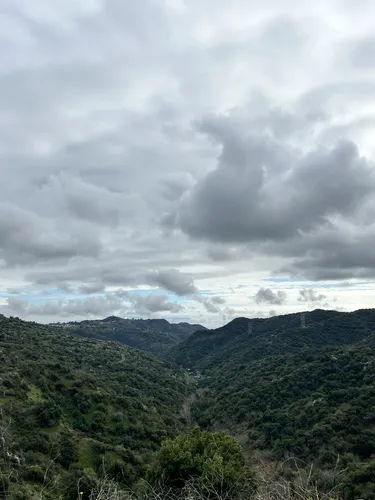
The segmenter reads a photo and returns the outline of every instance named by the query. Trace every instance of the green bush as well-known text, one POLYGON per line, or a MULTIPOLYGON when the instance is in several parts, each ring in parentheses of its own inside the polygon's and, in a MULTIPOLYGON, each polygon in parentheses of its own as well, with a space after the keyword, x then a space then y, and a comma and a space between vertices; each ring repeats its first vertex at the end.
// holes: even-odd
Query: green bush
POLYGON ((154 484, 161 480, 165 486, 182 490, 190 482, 194 482, 197 488, 204 493, 207 498, 211 493, 222 495, 230 492, 232 499, 245 492, 249 497, 256 491, 256 483, 253 471, 246 466, 242 451, 237 441, 223 433, 216 432, 212 433, 195 428, 186 434, 180 435, 174 439, 169 439, 163 442, 162 446, 157 456, 157 462, 150 475, 150 482, 154 484))

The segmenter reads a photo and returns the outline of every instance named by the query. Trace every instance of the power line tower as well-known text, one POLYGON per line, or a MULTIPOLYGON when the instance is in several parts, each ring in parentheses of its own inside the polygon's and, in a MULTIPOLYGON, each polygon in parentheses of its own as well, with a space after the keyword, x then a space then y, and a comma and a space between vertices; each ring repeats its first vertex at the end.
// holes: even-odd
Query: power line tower
POLYGON ((301 317, 301 328, 306 328, 306 314, 307 313, 303 312, 300 317, 301 317))
POLYGON ((253 328, 252 323, 253 322, 249 321, 248 326, 248 334, 252 334, 253 328))

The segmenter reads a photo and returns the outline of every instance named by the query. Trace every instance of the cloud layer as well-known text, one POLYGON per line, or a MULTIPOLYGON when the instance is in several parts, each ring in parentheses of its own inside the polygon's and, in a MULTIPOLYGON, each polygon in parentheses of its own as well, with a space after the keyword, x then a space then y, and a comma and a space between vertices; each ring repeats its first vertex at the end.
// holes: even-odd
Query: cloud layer
POLYGON ((319 287, 329 283, 344 283, 337 298, 341 307, 356 308, 373 300, 360 283, 371 283, 375 273, 375 178, 372 133, 375 122, 374 3, 366 0, 360 6, 347 0, 317 1, 308 6, 297 0, 240 1, 144 0, 140 2, 108 0, 57 0, 51 3, 14 0, 1 5, 0 28, 0 122, 2 130, 0 144, 0 268, 1 274, 0 311, 43 320, 106 314, 158 315, 214 324, 238 315, 267 314, 270 304, 279 312, 329 303, 334 299, 328 292, 293 289, 289 285, 264 286, 264 278, 281 277, 319 287))

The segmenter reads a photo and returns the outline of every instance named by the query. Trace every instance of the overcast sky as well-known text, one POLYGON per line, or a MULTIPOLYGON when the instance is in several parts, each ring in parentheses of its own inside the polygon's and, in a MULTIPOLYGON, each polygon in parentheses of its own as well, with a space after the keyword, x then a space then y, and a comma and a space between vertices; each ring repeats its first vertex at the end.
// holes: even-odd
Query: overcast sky
POLYGON ((374 306, 375 250, 375 142, 375 2, 371 0, 316 0, 310 4, 297 0, 37 0, 2 0, 0 10, 0 313, 44 322, 109 316, 164 317, 172 321, 188 320, 214 327, 239 315, 264 316, 321 307, 347 310, 374 306))

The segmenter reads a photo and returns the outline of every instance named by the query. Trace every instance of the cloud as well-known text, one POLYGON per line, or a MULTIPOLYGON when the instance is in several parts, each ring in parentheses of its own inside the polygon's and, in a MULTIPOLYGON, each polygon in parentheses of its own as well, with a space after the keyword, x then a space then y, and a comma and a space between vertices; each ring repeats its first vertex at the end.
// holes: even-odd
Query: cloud
POLYGON ((258 304, 284 305, 287 298, 286 292, 282 291, 273 292, 270 288, 260 288, 257 292, 254 297, 254 301, 258 304))
POLYGON ((327 296, 323 294, 318 294, 315 290, 308 288, 310 289, 300 289, 299 294, 298 301, 302 302, 319 303, 326 300, 327 296))
MULTIPOLYGON (((321 147, 305 152, 285 147, 277 138, 271 115, 267 124, 273 133, 271 140, 265 133, 251 133, 247 135, 242 131, 251 129, 251 118, 246 116, 236 120, 218 116, 208 118, 201 123, 200 128, 221 145, 221 151, 216 168, 210 172, 182 200, 174 221, 191 237, 222 242, 236 243, 240 242, 281 241, 324 228, 333 216, 341 216, 351 220, 361 217, 361 208, 371 203, 375 188, 375 180, 372 163, 361 157, 355 145, 349 141, 342 141, 329 148, 321 147)), ((286 115, 286 122, 291 122, 286 115)))
POLYGON ((363 39, 354 41, 354 44, 350 43, 348 47, 350 56, 350 61, 354 67, 365 68, 374 68, 375 46, 375 37, 368 37, 363 39))
POLYGON ((163 294, 150 294, 146 296, 136 295, 137 294, 129 296, 129 299, 133 305, 136 312, 140 314, 144 314, 158 312, 169 312, 178 313, 182 311, 184 307, 176 302, 168 302, 168 296, 163 294))
MULTIPOLYGON (((375 3, 365 0, 359 6, 347 0, 302 4, 299 0, 219 1, 120 2, 113 0, 56 0, 49 5, 15 0, 5 3, 0 21, 0 42, 5 49, 0 56, 0 176, 5 189, 0 190, 0 265, 3 288, 30 290, 29 304, 12 302, 14 307, 45 320, 42 302, 66 315, 97 309, 97 315, 118 305, 111 299, 98 299, 94 296, 119 288, 157 288, 183 297, 184 313, 197 320, 202 311, 210 318, 220 317, 217 308, 243 314, 247 298, 225 293, 240 282, 257 289, 267 275, 280 273, 309 280, 366 280, 374 278, 375 198, 373 131, 375 120, 375 69, 372 62, 375 3), (199 290, 222 290, 227 298, 225 306, 211 299, 198 302, 199 290), (47 290, 61 291, 61 306, 49 301, 47 290), (77 292, 89 295, 84 303, 68 302, 77 300, 77 292)), ((362 302, 355 285, 345 297, 349 308, 362 302)), ((159 297, 159 306, 126 302, 126 307, 167 307, 159 297)))
MULTIPOLYGON (((361 155, 353 141, 339 140, 333 145, 312 146, 306 151, 294 144, 287 145, 306 125, 308 130, 320 120, 320 116, 291 115, 279 112, 270 111, 263 121, 241 112, 228 116, 211 116, 200 122, 199 127, 222 147, 215 167, 181 198, 180 205, 170 222, 194 239, 209 241, 230 245, 245 245, 254 253, 265 253, 289 258, 289 262, 282 270, 292 274, 296 273, 317 279, 330 276, 340 278, 367 274, 371 275, 375 262, 369 249, 375 233, 374 217, 375 211, 375 177, 374 163, 361 155)), ((211 250, 210 255, 216 260, 231 257, 228 251, 219 248, 217 252, 211 250)))
POLYGON ((88 283, 87 285, 83 285, 78 288, 78 292, 85 294, 91 294, 103 292, 105 291, 105 285, 102 283, 98 282, 94 282, 92 283, 88 283))
POLYGON ((100 252, 100 244, 94 232, 90 232, 91 228, 82 226, 77 222, 67 229, 61 220, 57 219, 52 223, 9 202, 0 202, 0 257, 7 266, 29 265, 47 261, 65 261, 77 255, 91 257, 97 257, 100 252))
POLYGON ((195 286, 194 281, 192 276, 186 273, 183 273, 176 269, 168 269, 160 271, 153 273, 150 277, 149 282, 160 287, 161 288, 172 292, 179 296, 191 295, 199 292, 198 288, 195 286))
POLYGON ((178 313, 183 310, 183 306, 175 302, 170 302, 167 295, 163 294, 153 294, 143 295, 121 291, 115 293, 108 293, 104 295, 95 296, 82 299, 74 299, 53 301, 51 300, 41 304, 33 304, 24 298, 14 297, 9 297, 7 300, 6 310, 8 314, 15 315, 25 318, 38 316, 59 317, 101 317, 112 314, 119 314, 123 316, 148 316, 159 312, 178 313))
POLYGON ((221 312, 220 305, 224 305, 227 301, 225 299, 219 296, 210 297, 206 297, 202 295, 196 295, 195 297, 194 295, 194 300, 203 305, 204 309, 208 312, 214 314, 222 313, 221 312))

